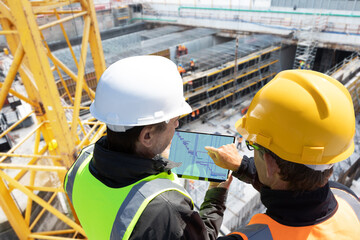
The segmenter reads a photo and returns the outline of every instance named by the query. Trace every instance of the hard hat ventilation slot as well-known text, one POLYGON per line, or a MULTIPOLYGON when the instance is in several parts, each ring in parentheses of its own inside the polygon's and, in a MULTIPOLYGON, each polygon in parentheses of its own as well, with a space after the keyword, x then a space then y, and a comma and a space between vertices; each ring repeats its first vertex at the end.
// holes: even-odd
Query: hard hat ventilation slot
POLYGON ((302 162, 305 163, 310 162, 314 163, 318 162, 321 163, 322 161, 324 151, 324 147, 315 147, 305 146, 303 147, 302 158, 302 162))
POLYGON ((266 148, 269 148, 270 144, 271 144, 272 138, 264 135, 260 133, 258 135, 257 133, 256 139, 256 143, 257 143, 262 146, 266 148))
POLYGON ((163 118, 164 116, 164 112, 162 111, 157 111, 159 112, 155 112, 154 115, 155 119, 163 118))

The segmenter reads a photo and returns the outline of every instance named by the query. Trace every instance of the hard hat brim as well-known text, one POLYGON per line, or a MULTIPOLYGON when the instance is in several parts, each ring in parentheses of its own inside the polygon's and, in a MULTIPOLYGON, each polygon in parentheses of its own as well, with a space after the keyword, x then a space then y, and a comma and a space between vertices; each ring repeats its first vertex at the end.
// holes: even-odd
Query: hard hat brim
POLYGON ((93 117, 104 123, 113 125, 117 126, 142 126, 154 124, 162 122, 179 116, 183 116, 188 114, 192 112, 192 109, 190 105, 184 100, 181 107, 173 110, 175 111, 166 115, 162 118, 156 119, 158 120, 150 119, 147 121, 143 121, 135 123, 121 124, 120 125, 118 121, 110 122, 106 119, 103 118, 102 115, 97 112, 95 105, 95 100, 90 106, 90 112, 93 117))

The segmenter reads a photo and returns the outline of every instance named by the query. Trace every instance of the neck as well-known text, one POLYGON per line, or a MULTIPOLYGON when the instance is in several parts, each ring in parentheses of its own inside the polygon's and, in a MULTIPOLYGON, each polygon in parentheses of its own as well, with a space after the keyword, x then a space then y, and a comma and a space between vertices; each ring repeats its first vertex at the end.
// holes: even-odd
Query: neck
POLYGON ((153 153, 152 153, 151 149, 148 148, 143 145, 139 142, 138 141, 135 145, 135 155, 146 158, 150 158, 151 159, 155 157, 157 155, 153 153))
POLYGON ((274 180, 273 180, 271 184, 269 184, 270 189, 275 190, 288 190, 289 188, 289 183, 285 181, 281 180, 279 176, 276 176, 274 180))
POLYGON ((260 192, 261 196, 261 200, 267 209, 266 214, 279 223, 289 226, 309 226, 323 221, 332 215, 337 208, 337 203, 328 185, 326 185, 313 191, 296 192, 292 191, 276 190, 270 189, 267 187, 262 187, 260 192))

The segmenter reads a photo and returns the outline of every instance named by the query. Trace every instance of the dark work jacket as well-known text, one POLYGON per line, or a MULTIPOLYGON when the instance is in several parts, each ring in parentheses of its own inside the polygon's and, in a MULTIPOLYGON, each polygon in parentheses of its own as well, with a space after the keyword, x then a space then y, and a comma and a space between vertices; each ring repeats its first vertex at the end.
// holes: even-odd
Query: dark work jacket
MULTIPOLYGON (((264 204, 267 209, 265 214, 282 225, 294 227, 308 226, 318 224, 332 217, 338 208, 338 204, 330 188, 340 189, 348 193, 358 199, 355 193, 347 187, 337 182, 330 182, 324 186, 314 191, 306 191, 301 194, 296 194, 292 191, 277 190, 273 190, 259 182, 257 171, 254 162, 253 158, 244 157, 239 169, 232 175, 245 182, 252 184, 260 193, 262 203, 264 204)), ((244 239, 239 235, 234 234, 218 238, 221 240, 244 239)), ((239 232, 246 232, 250 225, 235 231, 239 232)), ((260 229, 264 231, 268 230, 260 229)))
MULTIPOLYGON (((161 194, 156 197, 149 203, 139 219, 130 237, 131 240, 140 239, 216 239, 223 219, 223 213, 225 209, 225 202, 228 191, 224 188, 214 188, 207 191, 204 201, 199 212, 194 211, 191 200, 177 191, 168 191, 161 194)), ((146 177, 164 172, 171 172, 171 168, 175 167, 177 164, 167 159, 158 156, 153 159, 147 159, 136 156, 108 150, 106 137, 102 137, 95 145, 93 158, 89 164, 90 171, 96 178, 109 187, 119 188, 132 184, 146 177)))

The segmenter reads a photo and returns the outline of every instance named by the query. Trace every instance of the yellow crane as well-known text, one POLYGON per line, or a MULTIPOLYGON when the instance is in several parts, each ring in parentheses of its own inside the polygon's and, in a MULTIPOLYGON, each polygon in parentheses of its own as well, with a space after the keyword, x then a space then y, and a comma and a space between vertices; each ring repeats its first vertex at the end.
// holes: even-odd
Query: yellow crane
POLYGON ((36 116, 35 127, 23 138, 7 152, 0 152, 0 206, 19 239, 70 239, 87 237, 75 217, 70 217, 61 210, 53 206, 52 202, 57 195, 64 192, 62 185, 66 171, 70 167, 79 151, 82 147, 96 141, 102 136, 106 128, 103 124, 92 119, 80 120, 79 111, 86 108, 81 103, 83 92, 92 100, 95 96, 94 91, 87 85, 85 67, 88 47, 90 48, 97 81, 106 68, 93 0, 0 0, 0 23, 2 28, 0 34, 5 35, 13 60, 4 82, 0 83, 0 110, 9 94, 31 105, 33 110, 27 115, 0 134, 1 139, 31 114, 36 116), (78 72, 72 71, 65 63, 60 61, 51 51, 44 36, 43 31, 54 26, 59 26, 67 43, 78 72), (76 57, 63 23, 82 17, 83 26, 80 56, 76 57), (63 222, 65 227, 59 230, 48 229, 37 233, 34 227, 47 211, 63 222), (13 196, 14 191, 20 191, 27 201, 25 210, 21 210, 13 196), (20 92, 12 87, 15 76, 19 72, 23 86, 26 90, 26 94, 20 92), (64 104, 58 91, 57 84, 62 85, 71 104, 64 104), (38 196, 37 192, 47 192, 52 195, 47 202, 38 196), (71 94, 67 85, 69 81, 76 84, 75 92, 71 94), (31 213, 34 202, 42 208, 39 213, 31 213), (38 20, 39 16, 46 16, 48 23, 40 25, 38 20), (31 146, 29 152, 19 151, 24 144, 31 146), (7 158, 17 159, 16 163, 4 163, 7 158), (54 72, 60 78, 55 81, 54 72), (71 118, 65 112, 72 111, 71 118))

